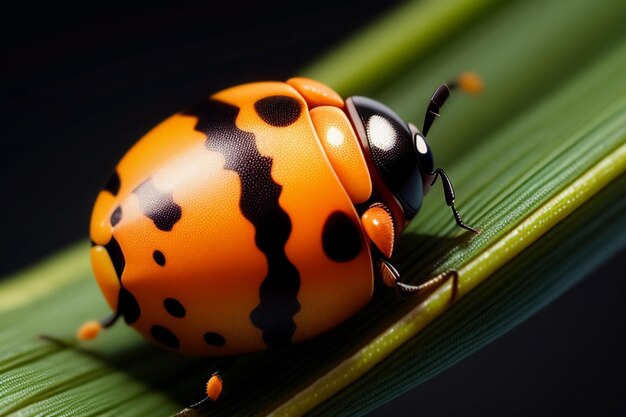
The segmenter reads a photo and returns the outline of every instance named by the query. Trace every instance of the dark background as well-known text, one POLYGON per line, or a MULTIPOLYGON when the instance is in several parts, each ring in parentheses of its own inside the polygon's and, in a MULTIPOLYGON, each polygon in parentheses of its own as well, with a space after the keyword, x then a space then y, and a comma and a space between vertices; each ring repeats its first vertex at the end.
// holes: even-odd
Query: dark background
MULTIPOLYGON (((381 6, 374 1, 342 2, 334 0, 318 0, 314 3, 279 3, 270 8, 264 3, 221 2, 217 4, 154 5, 124 2, 100 2, 87 5, 24 4, 4 10, 1 17, 0 111, 2 203, 0 209, 2 222, 0 276, 8 275, 71 243, 87 237, 90 210, 97 193, 119 159, 134 141, 159 121, 209 93, 234 84, 267 79, 281 80, 297 74, 298 70, 400 2, 394 1, 381 6)), ((626 368, 622 298, 624 293, 624 251, 602 268, 537 315, 497 341, 452 368, 374 412, 372 416, 399 415, 625 415, 626 368), (595 302, 595 314, 589 315, 576 307, 595 302)))

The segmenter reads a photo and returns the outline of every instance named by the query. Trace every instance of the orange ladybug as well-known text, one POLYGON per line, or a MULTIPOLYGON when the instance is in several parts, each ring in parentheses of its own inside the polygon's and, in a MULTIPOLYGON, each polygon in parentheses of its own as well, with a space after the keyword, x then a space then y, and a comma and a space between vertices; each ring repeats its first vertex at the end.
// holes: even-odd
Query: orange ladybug
MULTIPOLYGON (((454 206, 454 195, 450 181, 443 171, 435 168, 425 136, 453 85, 442 84, 432 97, 422 132, 401 120, 391 109, 369 98, 354 96, 344 100, 329 87, 308 78, 293 78, 285 82, 260 82, 228 88, 162 122, 132 147, 120 162, 95 203, 90 227, 92 264, 97 281, 114 314, 108 319, 83 325, 77 337, 90 340, 120 317, 147 338, 174 351, 194 355, 235 355, 300 342, 333 328, 361 309, 371 299, 375 276, 380 275, 385 283, 409 295, 449 277, 450 273, 436 277, 418 287, 399 283, 399 274, 389 262, 399 235, 421 207, 423 197, 439 175, 458 226, 476 231, 463 223, 454 206)), ((469 74, 455 84, 472 84, 469 74)))

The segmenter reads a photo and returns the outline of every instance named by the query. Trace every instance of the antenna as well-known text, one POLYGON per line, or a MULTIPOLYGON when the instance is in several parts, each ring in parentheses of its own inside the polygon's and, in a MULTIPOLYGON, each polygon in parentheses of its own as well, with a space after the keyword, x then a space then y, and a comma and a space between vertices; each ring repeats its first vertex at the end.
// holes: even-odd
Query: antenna
POLYGON ((470 72, 466 72, 459 75, 455 81, 441 84, 434 92, 429 102, 425 116, 422 132, 425 138, 436 118, 440 116, 439 112, 450 95, 451 90, 458 89, 471 94, 477 94, 481 92, 483 88, 483 81, 475 74, 470 72))

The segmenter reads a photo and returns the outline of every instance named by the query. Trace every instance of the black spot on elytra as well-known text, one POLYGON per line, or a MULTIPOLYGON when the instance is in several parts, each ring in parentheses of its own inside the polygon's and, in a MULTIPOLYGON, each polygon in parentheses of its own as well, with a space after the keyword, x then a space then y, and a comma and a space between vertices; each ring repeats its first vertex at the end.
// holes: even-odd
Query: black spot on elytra
POLYGON ((281 127, 287 126, 293 124, 299 117, 301 110, 301 104, 297 99, 286 96, 277 95, 264 98, 255 102, 254 107, 261 119, 272 126, 281 127))
POLYGON ((157 341, 171 348, 177 348, 181 345, 178 339, 169 329, 159 325, 156 325, 151 328, 150 332, 153 338, 157 341))
POLYGON ((131 324, 138 320, 141 313, 140 308, 136 299, 125 287, 121 286, 118 296, 118 300, 117 313, 122 316, 127 324, 131 324))
POLYGON ((110 222, 113 227, 115 227, 119 222, 122 218, 122 210, 120 206, 117 206, 115 210, 113 212, 110 217, 110 222))
POLYGON ((173 316, 178 318, 182 318, 186 316, 186 311, 183 305, 177 300, 173 298, 166 298, 164 301, 164 307, 169 314, 173 316))
MULTIPOLYGON (((259 152, 254 134, 239 129, 235 123, 239 111, 237 107, 214 100, 203 101, 184 113, 198 118, 195 129, 207 135, 205 146, 210 151, 221 153, 225 159, 224 169, 236 172, 241 182, 240 208, 242 213, 254 226, 256 231, 255 238, 256 246, 267 256, 268 272, 259 290, 260 303, 250 314, 251 322, 263 332, 263 339, 268 346, 273 347, 289 344, 296 329, 293 317, 301 309, 297 296, 300 286, 299 272, 286 256, 284 248, 291 232, 291 220, 278 203, 283 187, 274 181, 271 175, 273 159, 259 152)), ((298 109, 286 112, 297 118, 300 109, 300 103, 284 96, 293 108, 293 100, 298 109)), ((260 104, 261 108, 266 110, 267 104, 260 104)), ((276 114, 287 114, 284 109, 276 114)))
POLYGON ((322 234, 322 243, 325 254, 332 260, 339 262, 346 262, 355 258, 360 252, 362 243, 359 229, 346 213, 339 211, 334 211, 328 218, 325 223, 322 234))
POLYGON ((182 210, 180 206, 173 201, 172 193, 162 192, 155 187, 150 177, 133 191, 138 196, 140 205, 145 215, 151 219, 159 230, 166 231, 171 231, 176 222, 182 217, 182 210))
POLYGON ((156 249, 153 253, 153 258, 156 263, 161 266, 165 266, 166 260, 164 255, 161 251, 157 250, 156 249))
POLYGON ((208 332, 203 335, 203 337, 204 341, 209 345, 219 347, 217 346, 222 346, 226 343, 225 339, 221 334, 213 332, 208 332))
POLYGON ((116 195, 118 194, 120 187, 120 179, 119 175, 117 171, 116 172, 115 170, 113 174, 105 185, 104 190, 108 191, 115 196, 116 195))
POLYGON ((107 251, 115 269, 118 280, 121 280, 123 272, 125 268, 125 259, 121 248, 119 244, 115 238, 111 236, 111 240, 104 246, 107 251))

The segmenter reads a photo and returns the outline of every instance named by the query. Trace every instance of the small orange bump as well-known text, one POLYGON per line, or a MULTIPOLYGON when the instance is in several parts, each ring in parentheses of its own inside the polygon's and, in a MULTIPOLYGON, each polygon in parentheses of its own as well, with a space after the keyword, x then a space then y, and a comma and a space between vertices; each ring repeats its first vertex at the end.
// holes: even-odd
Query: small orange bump
POLYGON ((110 217, 117 203, 116 197, 106 191, 104 191, 99 193, 94 206, 90 224, 90 237, 93 242, 99 245, 104 245, 110 241, 113 232, 113 228, 110 221, 110 217))
POLYGON ((484 87, 483 81, 480 76, 475 73, 471 72, 464 72, 459 75, 457 81, 458 86, 461 90, 470 94, 478 94, 482 92, 484 87))
POLYGON ((383 282, 386 286, 393 288, 396 286, 397 281, 395 276, 386 263, 380 262, 380 268, 379 270, 381 274, 383 282))
POLYGON ((102 326, 100 322, 95 320, 91 320, 84 323, 78 330, 75 337, 79 340, 91 340, 97 337, 102 329, 102 326))
POLYGON ((223 385, 222 380, 218 373, 214 373, 211 377, 207 383, 206 388, 206 393, 209 399, 213 401, 217 400, 221 394, 223 385))
POLYGON ((120 288, 120 280, 117 275, 115 268, 108 252, 103 246, 97 245, 91 248, 91 260, 94 273, 97 282, 112 310, 116 311, 120 288))
POLYGON ((393 220, 390 214, 382 207, 376 206, 370 208, 363 214, 361 218, 364 229, 368 236, 380 251, 388 258, 392 255, 394 244, 394 229, 393 220))
POLYGON ((311 109, 318 106, 326 105, 343 108, 344 102, 340 95, 326 85, 312 79, 300 77, 297 77, 287 80, 287 83, 297 90, 303 97, 311 109))

